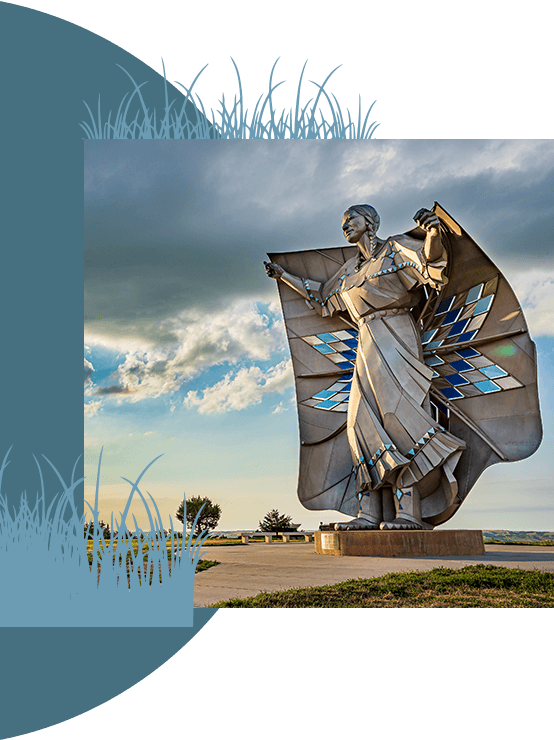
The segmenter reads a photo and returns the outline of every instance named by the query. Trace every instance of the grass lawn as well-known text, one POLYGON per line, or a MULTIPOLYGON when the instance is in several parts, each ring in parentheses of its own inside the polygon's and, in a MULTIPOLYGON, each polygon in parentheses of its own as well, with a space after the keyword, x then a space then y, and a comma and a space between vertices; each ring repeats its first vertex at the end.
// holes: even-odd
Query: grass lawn
POLYGON ((543 546, 550 547, 554 546, 554 540, 520 540, 522 541, 503 540, 492 538, 484 538, 484 544, 509 545, 539 546, 543 546))
POLYGON ((206 560, 200 559, 198 563, 196 568, 196 572, 200 572, 208 569, 219 564, 219 561, 213 560, 206 560))
POLYGON ((537 570, 530 571, 480 564, 457 569, 436 568, 428 572, 395 573, 376 578, 351 580, 334 585, 296 589, 272 593, 264 593, 244 599, 236 598, 214 604, 210 608, 440 608, 554 608, 554 573, 547 573, 537 570))

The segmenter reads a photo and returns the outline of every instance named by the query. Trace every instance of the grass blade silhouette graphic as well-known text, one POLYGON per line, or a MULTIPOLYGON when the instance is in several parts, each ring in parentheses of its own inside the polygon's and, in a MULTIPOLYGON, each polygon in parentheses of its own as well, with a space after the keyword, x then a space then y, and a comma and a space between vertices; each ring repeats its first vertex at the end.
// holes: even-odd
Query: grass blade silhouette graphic
POLYGON ((175 100, 169 101, 165 65, 162 58, 165 92, 165 107, 161 114, 148 108, 142 90, 146 83, 138 84, 122 65, 116 65, 129 77, 134 89, 125 95, 119 106, 113 124, 111 111, 103 122, 99 95, 96 118, 88 104, 83 100, 91 121, 79 123, 88 139, 318 139, 371 139, 378 126, 377 122, 367 123, 375 101, 364 114, 360 96, 356 124, 347 108, 346 121, 336 96, 328 93, 325 88, 338 66, 327 76, 322 84, 310 81, 318 90, 316 96, 302 106, 300 102, 303 80, 307 62, 303 65, 298 84, 294 109, 277 111, 274 101, 274 93, 284 82, 272 83, 278 59, 274 63, 270 72, 268 92, 259 96, 250 119, 245 108, 242 83, 237 63, 231 58, 238 80, 238 95, 233 96, 233 104, 228 106, 224 93, 219 101, 220 107, 215 114, 212 108, 210 118, 200 97, 193 93, 193 88, 207 65, 197 74, 189 88, 179 82, 174 82, 185 91, 185 98, 178 113, 175 107, 175 100), (131 119, 134 100, 138 105, 138 109, 131 119), (326 107, 320 108, 320 102, 325 101, 326 107))
POLYGON ((105 538, 99 523, 99 495, 102 452, 99 459, 94 506, 85 501, 92 517, 90 536, 84 537, 85 515, 77 510, 76 491, 84 479, 75 479, 75 466, 69 486, 50 460, 44 458, 52 468, 63 488, 46 507, 43 475, 37 458, 40 486, 35 503, 31 506, 26 492, 22 492, 19 508, 9 507, 7 497, 1 490, 3 473, 8 464, 9 450, 0 468, 0 590, 3 606, 0 612, 0 626, 180 626, 192 626, 195 569, 202 553, 202 546, 209 533, 205 531, 196 537, 184 534, 182 539, 174 529, 171 519, 169 531, 165 530, 159 510, 152 496, 147 492, 155 517, 138 485, 157 457, 145 467, 134 483, 124 478, 132 487, 119 521, 112 514, 109 538, 105 538), (129 530, 126 524, 132 497, 137 492, 147 512, 150 530, 141 530, 133 514, 134 531, 129 530), (91 538, 92 542, 91 564, 86 547, 91 538))

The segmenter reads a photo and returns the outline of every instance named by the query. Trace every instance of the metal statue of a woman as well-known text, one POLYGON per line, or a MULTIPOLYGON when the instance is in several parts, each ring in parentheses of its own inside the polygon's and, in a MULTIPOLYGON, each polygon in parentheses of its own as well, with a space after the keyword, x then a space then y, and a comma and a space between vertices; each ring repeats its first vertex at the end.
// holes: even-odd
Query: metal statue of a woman
POLYGON ((301 439, 301 453, 298 495, 308 509, 333 509, 355 516, 350 522, 335 525, 337 529, 430 529, 452 517, 483 470, 495 462, 521 459, 533 453, 541 439, 534 350, 520 306, 504 277, 462 228, 436 203, 433 210, 421 209, 415 214, 416 229, 382 240, 377 235, 380 218, 372 205, 352 205, 343 215, 342 230, 350 246, 271 255, 266 274, 277 279, 295 372, 301 439))

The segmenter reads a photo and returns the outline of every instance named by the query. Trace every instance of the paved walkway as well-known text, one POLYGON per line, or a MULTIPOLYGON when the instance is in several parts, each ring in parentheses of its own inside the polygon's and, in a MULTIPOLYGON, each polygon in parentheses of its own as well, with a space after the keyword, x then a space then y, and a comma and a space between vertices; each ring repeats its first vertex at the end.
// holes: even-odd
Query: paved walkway
POLYGON ((459 568, 469 564, 486 563, 509 567, 540 570, 554 572, 554 548, 537 546, 485 545, 486 554, 481 556, 464 556, 445 558, 406 558, 346 557, 315 554, 314 543, 264 544, 253 544, 205 548, 204 560, 217 559, 220 564, 196 575, 194 607, 206 607, 216 602, 236 597, 247 597, 264 591, 270 592, 292 588, 332 584, 355 578, 366 578, 379 576, 392 572, 423 571, 438 567, 459 568))

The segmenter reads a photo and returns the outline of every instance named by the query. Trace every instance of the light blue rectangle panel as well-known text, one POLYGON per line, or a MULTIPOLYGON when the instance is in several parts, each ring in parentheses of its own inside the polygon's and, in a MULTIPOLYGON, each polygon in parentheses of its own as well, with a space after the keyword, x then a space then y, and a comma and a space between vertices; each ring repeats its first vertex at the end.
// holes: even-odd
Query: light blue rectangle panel
POLYGON ((321 341, 326 343, 331 342, 335 342, 337 341, 337 337, 330 333, 324 333, 322 334, 316 335, 321 341))
POLYGON ((330 399, 328 400, 323 401, 315 406, 315 408, 330 410, 331 409, 338 404, 337 403, 334 399, 330 399))
POLYGON ((478 300, 480 298, 483 288, 483 284, 478 284, 480 285, 475 286, 469 290, 466 299, 466 305, 478 300))
POLYGON ((489 378, 492 379, 503 377, 506 377, 508 374, 505 370, 495 365, 490 366, 484 367, 478 370, 489 378))
POLYGON ((426 358, 425 362, 428 366, 432 367, 440 365, 445 364, 445 361, 441 358, 435 355, 429 356, 431 357, 426 358))
POLYGON ((325 400, 330 398, 334 395, 336 391, 324 390, 323 390, 313 396, 313 398, 318 399, 325 400))
POLYGON ((490 295, 480 300, 476 303, 473 313, 473 316, 476 316, 485 313, 489 310, 491 304, 494 297, 494 295, 490 295))
POLYGON ((490 393, 502 390, 499 386, 490 380, 486 380, 484 381, 479 381, 474 383, 475 387, 479 390, 484 393, 490 393))

